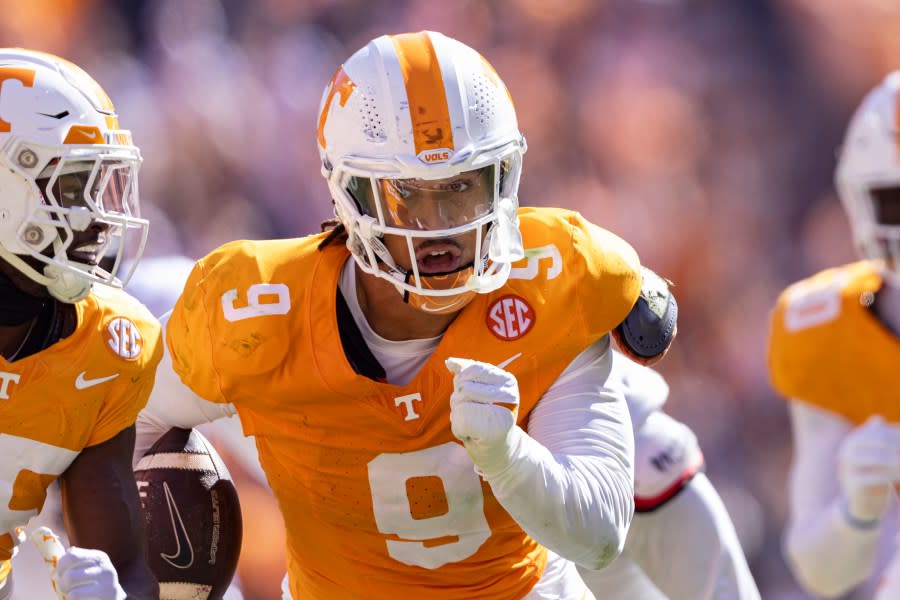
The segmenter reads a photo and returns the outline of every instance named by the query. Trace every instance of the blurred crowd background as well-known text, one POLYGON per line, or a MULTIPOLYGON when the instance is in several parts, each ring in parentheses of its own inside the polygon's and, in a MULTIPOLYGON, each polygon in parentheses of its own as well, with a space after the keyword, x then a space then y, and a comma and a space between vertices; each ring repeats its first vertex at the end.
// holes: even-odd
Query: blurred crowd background
MULTIPOLYGON (((316 116, 322 90, 342 60, 374 36, 435 28, 476 48, 493 63, 511 91, 528 144, 520 197, 523 205, 556 205, 575 209, 631 242, 647 265, 673 281, 681 310, 677 345, 659 368, 673 388, 666 410, 695 429, 705 452, 709 476, 725 499, 765 600, 805 599, 788 572, 779 545, 787 508, 786 485, 792 443, 785 404, 770 389, 764 361, 768 312, 787 283, 855 257, 844 216, 832 186, 832 170, 845 123, 864 93, 900 62, 900 3, 892 0, 256 0, 3 0, 2 43, 55 52, 81 65, 106 88, 145 156, 141 177, 141 206, 152 221, 148 256, 180 253, 196 259, 221 243, 238 238, 292 237, 314 232, 331 213, 329 194, 320 173, 315 138, 316 116)), ((277 598, 281 572, 280 522, 263 490, 247 485, 241 496, 249 510, 241 570, 247 600, 277 598)))

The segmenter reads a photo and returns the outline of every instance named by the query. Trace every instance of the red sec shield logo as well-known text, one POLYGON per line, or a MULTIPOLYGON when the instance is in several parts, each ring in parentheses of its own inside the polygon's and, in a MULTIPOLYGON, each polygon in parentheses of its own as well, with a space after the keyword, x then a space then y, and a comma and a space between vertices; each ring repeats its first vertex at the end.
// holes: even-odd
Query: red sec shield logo
POLYGON ((506 341, 510 341, 518 339, 525 335, 534 325, 536 318, 535 311, 523 298, 513 295, 506 295, 495 301, 488 309, 486 320, 488 328, 496 337, 506 341))

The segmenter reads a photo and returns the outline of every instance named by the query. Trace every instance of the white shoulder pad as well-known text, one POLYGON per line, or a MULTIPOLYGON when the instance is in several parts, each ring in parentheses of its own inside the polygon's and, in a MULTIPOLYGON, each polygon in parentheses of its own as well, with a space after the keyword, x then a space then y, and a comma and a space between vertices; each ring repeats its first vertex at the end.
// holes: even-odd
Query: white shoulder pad
POLYGON ((640 365, 629 359, 617 351, 613 351, 612 369, 609 377, 607 386, 622 391, 629 409, 635 434, 635 436, 650 414, 662 408, 666 401, 669 393, 668 385, 662 376, 650 368, 640 365))
POLYGON ((661 506, 676 495, 704 465, 704 459, 695 434, 689 427, 661 412, 654 412, 649 415, 635 435, 635 512, 649 512, 661 506))

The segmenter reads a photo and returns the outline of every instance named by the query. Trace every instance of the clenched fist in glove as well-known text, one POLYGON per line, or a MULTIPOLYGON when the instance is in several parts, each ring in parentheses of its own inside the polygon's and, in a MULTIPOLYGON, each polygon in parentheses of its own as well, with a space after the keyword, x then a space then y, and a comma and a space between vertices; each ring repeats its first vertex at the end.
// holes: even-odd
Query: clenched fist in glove
POLYGON ((32 540, 42 556, 49 571, 53 587, 59 597, 68 600, 125 600, 126 594, 118 580, 118 575, 108 555, 100 550, 86 549, 73 546, 65 550, 57 535, 45 527, 40 527, 32 533, 32 540))
POLYGON ((900 427, 888 424, 879 416, 872 416, 862 425, 853 430, 844 440, 839 450, 838 467, 839 482, 849 516, 861 524, 870 523, 880 519, 887 508, 895 482, 900 481, 900 427))
POLYGON ((100 550, 79 548, 74 546, 68 549, 59 560, 57 564, 57 571, 59 590, 69 600, 124 600, 126 595, 118 580, 118 575, 107 554, 100 550))
POLYGON ((496 461, 507 455, 510 442, 508 438, 518 416, 519 396, 518 384, 514 375, 494 365, 467 359, 449 358, 445 364, 454 375, 453 392, 450 397, 452 434, 461 441, 475 464, 481 470, 489 470, 496 461))

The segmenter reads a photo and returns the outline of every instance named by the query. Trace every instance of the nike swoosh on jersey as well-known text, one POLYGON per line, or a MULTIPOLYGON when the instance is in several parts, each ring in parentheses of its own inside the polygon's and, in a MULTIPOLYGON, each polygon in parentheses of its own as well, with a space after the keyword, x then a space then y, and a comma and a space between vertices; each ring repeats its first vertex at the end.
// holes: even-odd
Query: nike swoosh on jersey
POLYGON ((118 377, 120 373, 115 373, 112 375, 104 377, 88 379, 85 376, 87 371, 82 371, 77 377, 75 383, 76 389, 81 390, 112 380, 118 377))
POLYGON ((185 569, 190 567, 193 563, 194 557, 194 553, 184 524, 168 485, 163 481, 164 492, 170 516, 170 521, 174 531, 176 542, 175 554, 160 553, 161 558, 174 567, 180 569, 185 569))
POLYGON ((500 363, 496 365, 499 369, 504 369, 510 364, 517 359, 522 356, 521 352, 514 355, 500 363))

